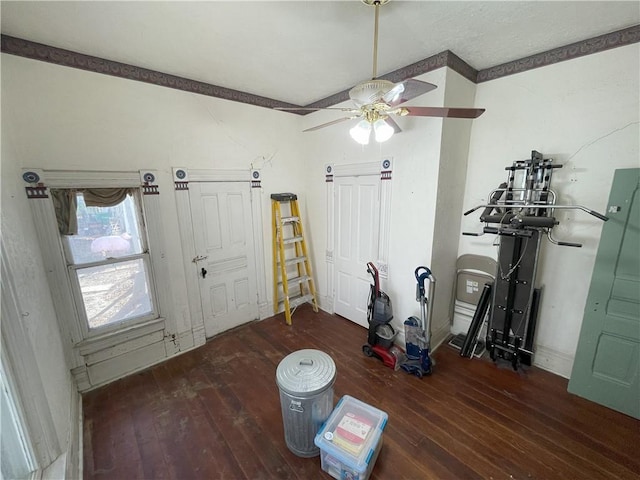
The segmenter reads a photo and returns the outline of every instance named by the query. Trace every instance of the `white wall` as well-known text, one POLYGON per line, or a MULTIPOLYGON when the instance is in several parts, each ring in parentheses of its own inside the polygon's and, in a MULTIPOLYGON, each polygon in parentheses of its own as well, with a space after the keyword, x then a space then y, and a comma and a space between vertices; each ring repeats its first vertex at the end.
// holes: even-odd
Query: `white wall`
MULTIPOLYGON (((458 255, 457 240, 460 235, 459 212, 463 205, 463 195, 466 176, 469 141, 473 123, 481 120, 445 119, 443 123, 442 140, 435 210, 433 241, 433 252, 430 266, 437 280, 433 316, 432 329, 435 343, 445 339, 450 332, 452 296, 455 277, 455 266, 458 255)), ((473 107, 476 85, 452 70, 446 68, 446 76, 444 105, 451 107, 473 107)))
MULTIPOLYGON (((476 106, 488 109, 486 113, 473 123, 463 210, 486 202, 487 194, 507 178, 504 168, 514 161, 529 158, 531 150, 537 150, 564 166, 553 173, 552 187, 559 195, 559 204, 581 204, 604 214, 615 168, 640 167, 639 136, 639 44, 634 44, 483 83, 477 86, 476 106)), ((557 239, 583 243, 583 248, 558 247, 544 242, 538 267, 538 283, 544 287, 535 343, 536 349, 535 364, 568 378, 572 367, 593 267, 603 222, 583 212, 562 210, 555 213, 560 225, 552 232, 557 239)), ((471 253, 497 257, 497 248, 492 246, 495 236, 487 235, 481 237, 460 237, 458 254, 471 253)), ((482 231, 478 212, 462 219, 462 231, 482 231)))
MULTIPOLYGON (((39 398, 28 399, 30 404, 46 399, 49 409, 38 414, 50 419, 57 442, 41 442, 40 436, 47 437, 45 432, 32 432, 39 437, 34 439, 37 459, 41 462, 52 460, 51 455, 59 454, 78 447, 75 436, 78 432, 79 396, 71 376, 69 358, 57 322, 33 223, 29 219, 31 215, 18 166, 19 148, 3 135, 2 140, 1 204, 2 218, 1 222, 3 251, 7 257, 2 259, 11 278, 3 278, 3 294, 14 293, 15 315, 2 311, 2 328, 8 328, 4 322, 18 321, 22 324, 12 330, 21 337, 10 340, 30 347, 18 352, 19 357, 9 359, 14 368, 22 370, 26 366, 15 364, 29 359, 28 355, 33 355, 36 365, 28 365, 31 378, 16 378, 18 382, 26 389, 35 382, 41 382, 42 389, 31 393, 39 398), (49 455, 43 454, 43 449, 48 451, 49 455)), ((30 412, 28 421, 38 421, 37 412, 30 412)), ((11 122, 3 117, 3 127, 11 122)), ((4 89, 2 90, 3 106, 6 99, 4 89)), ((48 428, 49 424, 43 421, 42 428, 48 428)), ((77 459, 77 453, 71 457, 77 459)), ((3 70, 3 86, 5 77, 3 70)))
MULTIPOLYGON (((134 171, 147 168, 157 169, 167 250, 172 302, 178 315, 166 321, 177 334, 191 329, 171 168, 177 166, 189 169, 262 169, 264 244, 271 240, 269 194, 278 191, 300 190, 305 166, 299 154, 299 117, 282 112, 226 101, 2 54, 2 236, 21 308, 25 313, 23 321, 35 354, 42 381, 62 450, 73 448, 76 420, 71 406, 78 397, 69 369, 75 367, 70 338, 61 338, 45 273, 31 213, 21 177, 21 168, 76 170, 115 170, 134 171)), ((271 250, 265 247, 265 272, 271 272, 271 250)), ((78 450, 69 452, 72 461, 77 461, 78 450)), ((271 292, 271 276, 267 274, 267 293, 271 292)))
MULTIPOLYGON (((269 194, 278 191, 300 190, 300 180, 303 176, 304 164, 299 154, 299 117, 290 114, 59 66, 2 54, 3 140, 15 154, 3 158, 3 169, 7 168, 7 182, 21 182, 19 168, 27 167, 70 170, 135 170, 149 168, 158 170, 167 250, 174 253, 168 260, 171 279, 172 302, 179 315, 171 321, 179 334, 191 328, 172 177, 171 167, 184 167, 188 169, 262 169, 264 241, 267 246, 271 240, 269 194)), ((9 204, 26 202, 23 189, 9 204)), ((266 248, 266 271, 271 272, 271 250, 266 248)), ((14 221, 28 220, 31 214, 23 212, 14 221)), ((272 292, 269 274, 267 292, 272 292)))

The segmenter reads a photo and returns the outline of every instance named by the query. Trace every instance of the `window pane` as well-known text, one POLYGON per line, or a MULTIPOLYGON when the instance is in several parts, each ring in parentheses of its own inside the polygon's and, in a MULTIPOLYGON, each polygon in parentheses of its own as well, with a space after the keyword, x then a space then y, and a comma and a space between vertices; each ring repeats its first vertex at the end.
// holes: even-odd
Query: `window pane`
POLYGON ((79 282, 88 322, 91 329, 105 326, 116 322, 146 315, 153 312, 148 280, 143 259, 136 259, 111 264, 79 269, 76 272, 79 282))
POLYGON ((130 195, 118 205, 111 207, 86 207, 83 196, 79 191, 77 195, 77 208, 78 234, 65 237, 70 260, 74 265, 92 262, 101 261, 107 258, 118 258, 143 252, 143 245, 139 229, 139 220, 134 198, 130 195))

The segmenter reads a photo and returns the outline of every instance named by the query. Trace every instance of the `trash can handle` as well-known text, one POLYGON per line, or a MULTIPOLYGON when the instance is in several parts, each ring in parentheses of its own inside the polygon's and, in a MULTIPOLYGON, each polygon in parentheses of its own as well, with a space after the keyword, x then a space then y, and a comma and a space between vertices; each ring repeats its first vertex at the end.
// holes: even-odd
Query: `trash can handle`
POLYGON ((309 366, 313 365, 313 360, 311 359, 302 359, 301 361, 300 359, 299 365, 309 366))

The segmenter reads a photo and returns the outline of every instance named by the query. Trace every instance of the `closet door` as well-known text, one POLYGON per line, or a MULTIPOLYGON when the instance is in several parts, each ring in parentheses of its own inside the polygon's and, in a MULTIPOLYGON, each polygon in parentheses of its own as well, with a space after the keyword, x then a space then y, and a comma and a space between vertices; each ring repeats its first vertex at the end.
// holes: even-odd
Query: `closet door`
POLYGON ((372 279, 367 272, 366 262, 375 262, 378 256, 380 205, 380 175, 363 175, 361 176, 341 177, 335 178, 335 223, 336 241, 334 257, 335 267, 335 284, 334 312, 362 326, 368 327, 366 316, 369 290, 372 279))

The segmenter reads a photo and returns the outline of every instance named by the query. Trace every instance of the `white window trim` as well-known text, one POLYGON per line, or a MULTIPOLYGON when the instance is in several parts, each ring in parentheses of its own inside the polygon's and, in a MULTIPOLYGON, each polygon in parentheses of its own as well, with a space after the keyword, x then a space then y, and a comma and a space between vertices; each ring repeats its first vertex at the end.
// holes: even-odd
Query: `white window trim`
MULTIPOLYGON (((116 331, 120 331, 124 328, 134 327, 160 317, 157 301, 156 285, 152 262, 152 258, 149 252, 148 235, 144 218, 144 208, 142 196, 137 191, 134 199, 140 225, 146 235, 142 242, 145 251, 139 254, 128 255, 126 259, 120 258, 98 262, 89 262, 82 264, 67 264, 67 272, 79 321, 79 327, 82 333, 84 341, 97 337, 102 337, 116 331), (91 329, 84 311, 85 307, 78 277, 75 271, 80 269, 94 266, 114 264, 137 259, 142 259, 149 284, 149 294, 151 298, 152 311, 146 315, 111 323, 99 328, 91 329)), ((67 256, 71 253, 63 246, 63 256, 67 256)))
MULTIPOLYGON (((141 195, 144 225, 147 231, 148 249, 152 253, 149 267, 154 278, 156 307, 159 317, 150 320, 146 319, 124 327, 120 324, 119 332, 109 328, 101 329, 94 334, 87 335, 83 327, 84 320, 77 310, 74 297, 71 293, 73 287, 62 250, 63 246, 58 230, 53 204, 50 198, 36 198, 29 201, 32 211, 40 245, 62 337, 66 345, 65 354, 81 390, 88 388, 84 367, 86 362, 83 357, 110 346, 114 346, 136 336, 136 331, 148 331, 150 323, 155 330, 165 330, 165 337, 175 333, 175 325, 166 319, 174 318, 166 263, 161 209, 157 195, 141 195)), ((142 188, 144 183, 143 177, 153 171, 147 170, 135 172, 109 171, 75 171, 45 170, 29 168, 22 171, 37 173, 44 189, 62 188, 142 188)))

